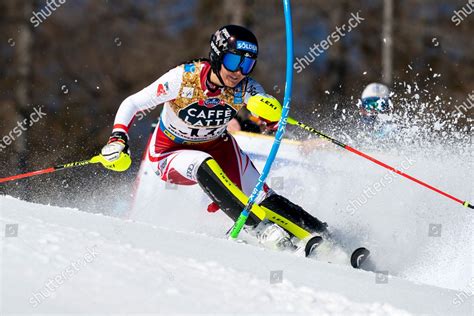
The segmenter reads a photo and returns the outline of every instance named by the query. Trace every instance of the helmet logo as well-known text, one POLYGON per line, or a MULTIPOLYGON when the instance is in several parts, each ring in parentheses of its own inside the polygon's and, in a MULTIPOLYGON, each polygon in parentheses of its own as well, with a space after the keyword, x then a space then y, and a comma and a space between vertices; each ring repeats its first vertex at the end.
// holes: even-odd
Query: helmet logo
POLYGON ((220 51, 219 50, 214 43, 215 42, 211 42, 211 47, 214 52, 219 56, 220 55, 220 51))
POLYGON ((237 41, 237 49, 240 50, 244 50, 250 52, 254 54, 257 54, 257 47, 255 44, 245 41, 237 41))
POLYGON ((225 27, 224 29, 222 29, 220 33, 226 38, 224 39, 227 39, 231 37, 231 36, 225 27))
POLYGON ((222 47, 227 47, 227 41, 226 41, 230 36, 228 32, 224 29, 216 34, 216 40, 217 46, 222 47))

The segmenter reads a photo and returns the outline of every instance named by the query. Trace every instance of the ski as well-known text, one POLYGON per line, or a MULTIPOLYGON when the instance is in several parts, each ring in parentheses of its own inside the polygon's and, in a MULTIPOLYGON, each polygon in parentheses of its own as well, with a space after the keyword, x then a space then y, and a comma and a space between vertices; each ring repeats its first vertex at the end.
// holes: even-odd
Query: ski
POLYGON ((305 257, 311 257, 316 249, 323 241, 322 237, 320 236, 315 236, 308 240, 308 241, 305 246, 305 257))
POLYGON ((361 247, 353 251, 350 262, 352 267, 358 269, 366 270, 369 269, 368 260, 370 257, 370 252, 367 248, 363 247, 361 247))
MULTIPOLYGON (((348 256, 350 253, 350 264, 353 268, 365 270, 370 271, 374 271, 374 265, 369 261, 371 253, 367 248, 363 247, 358 248, 352 252, 343 249, 339 247, 341 251, 342 249, 348 256)), ((333 251, 335 247, 338 247, 336 242, 329 237, 328 239, 324 239, 320 236, 314 236, 308 240, 304 248, 305 257, 318 259, 318 252, 322 252, 327 251, 327 247, 319 247, 326 241, 333 245, 329 247, 333 249, 333 251)), ((328 263, 333 263, 331 259, 328 263)), ((338 262, 342 263, 341 261, 338 262)))

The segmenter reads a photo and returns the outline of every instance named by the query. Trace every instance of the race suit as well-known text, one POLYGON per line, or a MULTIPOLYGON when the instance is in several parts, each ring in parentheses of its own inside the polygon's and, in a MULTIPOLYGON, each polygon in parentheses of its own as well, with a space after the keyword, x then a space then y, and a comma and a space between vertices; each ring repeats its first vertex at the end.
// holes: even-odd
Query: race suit
MULTIPOLYGON (((147 151, 147 158, 151 161, 154 172, 164 181, 182 185, 193 185, 198 183, 213 201, 215 211, 220 208, 235 222, 238 218, 259 178, 259 174, 247 154, 242 151, 235 140, 226 130, 227 124, 248 101, 251 96, 264 93, 264 89, 255 81, 248 76, 234 88, 224 87, 212 90, 208 90, 211 67, 208 61, 197 61, 181 65, 171 70, 146 88, 124 100, 117 113, 114 125, 114 132, 127 132, 134 118, 141 111, 149 111, 159 104, 164 103, 164 107, 147 151)), ((257 198, 258 207, 254 204, 246 225, 254 227, 265 218, 276 223, 301 240, 314 232, 323 232, 327 229, 325 224, 285 198, 277 194, 264 183, 262 194, 257 198)))
POLYGON ((202 162, 210 157, 214 158, 228 176, 245 194, 249 195, 258 180, 259 174, 249 158, 241 149, 233 137, 226 132, 227 124, 247 102, 250 97, 265 92, 260 84, 251 78, 247 77, 234 88, 219 88, 215 91, 209 91, 207 83, 211 69, 210 63, 206 61, 198 61, 178 66, 165 74, 149 86, 124 100, 121 104, 115 119, 113 131, 127 132, 135 116, 154 108, 159 104, 164 103, 164 107, 157 126, 153 134, 147 154, 147 158, 152 162, 154 172, 165 181, 182 185, 192 185, 197 183, 196 172, 202 162))

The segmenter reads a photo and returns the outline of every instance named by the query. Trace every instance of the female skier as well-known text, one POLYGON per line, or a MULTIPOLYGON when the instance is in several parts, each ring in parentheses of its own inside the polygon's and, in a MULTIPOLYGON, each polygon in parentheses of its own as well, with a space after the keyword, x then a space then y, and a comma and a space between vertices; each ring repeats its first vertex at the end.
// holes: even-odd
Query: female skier
MULTIPOLYGON (((106 146, 102 149, 101 154, 108 162, 111 169, 130 160, 128 130, 137 112, 153 108, 164 102, 164 107, 147 152, 147 158, 152 162, 153 170, 162 180, 179 185, 190 185, 199 184, 213 202, 207 209, 212 212, 220 209, 235 221, 247 202, 248 198, 259 177, 259 173, 247 155, 239 147, 236 141, 226 130, 228 123, 247 102, 250 97, 259 94, 264 95, 264 91, 260 84, 249 77, 257 62, 258 48, 257 40, 253 33, 244 27, 233 25, 227 25, 216 31, 211 37, 209 59, 197 59, 173 68, 149 86, 125 99, 120 106, 116 115, 112 134, 106 146)), ((323 233, 326 229, 326 225, 287 199, 277 194, 265 184, 264 191, 247 222, 246 230, 256 237, 261 243, 270 248, 286 248, 294 245, 294 241, 315 233, 323 233)))

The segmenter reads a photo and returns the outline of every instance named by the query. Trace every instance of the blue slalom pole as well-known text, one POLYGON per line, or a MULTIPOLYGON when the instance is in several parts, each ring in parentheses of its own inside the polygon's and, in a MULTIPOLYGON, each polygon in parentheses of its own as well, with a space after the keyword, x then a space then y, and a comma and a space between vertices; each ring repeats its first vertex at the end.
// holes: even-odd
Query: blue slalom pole
POLYGON ((286 64, 286 79, 284 101, 282 112, 279 122, 274 142, 263 170, 253 191, 249 199, 247 204, 241 213, 234 226, 230 234, 230 238, 236 239, 250 214, 250 211, 262 189, 278 151, 286 129, 287 121, 290 109, 290 104, 292 92, 293 70, 293 40, 292 21, 290 0, 283 0, 286 36, 286 55, 287 59, 286 64))

